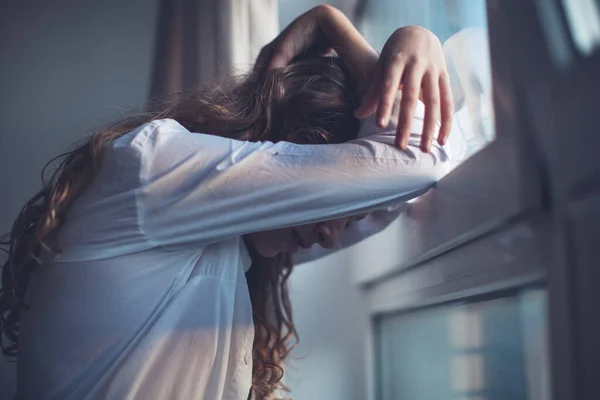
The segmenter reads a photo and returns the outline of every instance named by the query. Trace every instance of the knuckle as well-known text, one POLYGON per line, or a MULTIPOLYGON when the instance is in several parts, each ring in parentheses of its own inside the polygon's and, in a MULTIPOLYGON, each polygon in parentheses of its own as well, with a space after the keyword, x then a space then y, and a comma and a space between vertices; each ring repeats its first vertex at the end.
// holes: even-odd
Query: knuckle
POLYGON ((454 107, 453 100, 451 97, 446 96, 442 96, 439 101, 443 104, 441 106, 444 111, 452 111, 454 107))
POLYGON ((403 61, 404 57, 402 53, 397 52, 388 56, 388 60, 393 64, 399 64, 403 61))
POLYGON ((430 106, 437 110, 440 106, 440 102, 439 97, 435 97, 435 96, 431 98, 430 98, 428 102, 430 106))
POLYGON ((451 115, 452 115, 454 111, 454 107, 452 103, 446 103, 441 107, 442 113, 444 113, 446 116, 445 120, 446 119, 450 119, 451 121, 451 115))
POLYGON ((388 92, 394 89, 395 84, 394 84, 393 80, 388 78, 383 81, 382 86, 384 90, 384 91, 388 92))
POLYGON ((426 66, 429 62, 429 60, 425 57, 421 55, 414 55, 412 59, 412 63, 417 67, 422 67, 426 66))
POLYGON ((337 11, 338 10, 334 7, 328 4, 322 4, 315 6, 313 9, 314 12, 319 13, 332 13, 337 11))
POLYGON ((407 100, 416 100, 418 96, 419 92, 419 91, 418 87, 411 85, 410 86, 406 86, 403 90, 403 97, 407 100))

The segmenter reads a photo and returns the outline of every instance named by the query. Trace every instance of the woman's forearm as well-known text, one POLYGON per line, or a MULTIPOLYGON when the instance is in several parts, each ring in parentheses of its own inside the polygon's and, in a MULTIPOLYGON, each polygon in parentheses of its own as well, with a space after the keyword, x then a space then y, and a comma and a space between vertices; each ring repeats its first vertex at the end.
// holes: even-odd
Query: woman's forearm
POLYGON ((359 32, 348 18, 340 11, 333 7, 324 5, 319 7, 319 13, 318 24, 329 45, 333 48, 344 61, 358 85, 360 90, 366 90, 369 83, 377 61, 379 57, 377 53, 359 32))

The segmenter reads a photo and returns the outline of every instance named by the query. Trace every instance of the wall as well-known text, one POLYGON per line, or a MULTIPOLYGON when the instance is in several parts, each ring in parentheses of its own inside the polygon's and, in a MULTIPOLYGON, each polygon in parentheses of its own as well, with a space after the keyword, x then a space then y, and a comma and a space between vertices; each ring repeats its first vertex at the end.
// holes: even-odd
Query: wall
MULTIPOLYGON (((112 0, 84 2, 62 0, 50 2, 40 1, 12 2, 3 5, 0 15, 0 185, 1 191, 0 232, 8 231, 21 206, 40 186, 40 171, 48 160, 66 149, 69 144, 84 137, 86 128, 98 126, 127 109, 143 105, 149 88, 158 0, 112 0)), ((0 363, 0 399, 14 398, 14 364, 8 364, 3 359, 0 363)))
POLYGON ((367 400, 371 392, 370 381, 370 321, 358 288, 352 278, 352 254, 355 247, 313 262, 298 265, 291 276, 291 297, 294 313, 294 318, 300 337, 299 346, 293 350, 285 379, 292 390, 291 397, 295 400, 327 399, 332 400, 367 400))

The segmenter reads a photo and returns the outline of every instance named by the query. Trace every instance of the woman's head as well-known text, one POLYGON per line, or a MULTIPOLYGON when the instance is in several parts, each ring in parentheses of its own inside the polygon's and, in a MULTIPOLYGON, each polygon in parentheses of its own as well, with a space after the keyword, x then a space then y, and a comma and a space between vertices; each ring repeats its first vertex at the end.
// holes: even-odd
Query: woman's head
MULTIPOLYGON (((21 315, 26 308, 24 300, 30 276, 36 268, 45 268, 40 260, 42 251, 60 255, 60 249, 54 247, 50 239, 60 228, 72 204, 92 180, 100 167, 104 150, 112 141, 151 120, 169 118, 174 119, 191 131, 250 141, 287 141, 303 144, 341 143, 356 138, 360 124, 352 114, 358 103, 356 89, 340 59, 323 57, 299 60, 286 67, 267 72, 261 76, 252 74, 220 84, 210 83, 150 105, 145 112, 124 118, 96 133, 78 148, 63 155, 53 175, 40 191, 26 203, 14 224, 11 232, 3 237, 0 243, 7 248, 9 256, 3 267, 0 294, 0 332, 7 340, 0 340, 5 355, 16 356, 18 345, 18 328, 21 315)), ((255 322, 253 390, 258 398, 263 398, 277 388, 283 372, 282 364, 292 345, 290 341, 298 337, 293 323, 286 283, 292 267, 288 252, 263 251, 249 245, 254 263, 247 275, 255 322)), ((303 240, 312 240, 304 227, 299 230, 303 240)))
MULTIPOLYGON (((219 85, 204 85, 195 90, 180 94, 176 99, 175 109, 167 117, 175 119, 190 131, 206 133, 249 141, 286 141, 301 144, 316 144, 341 143, 356 138, 359 128, 359 122, 353 114, 359 100, 356 88, 341 60, 336 57, 317 57, 297 61, 285 67, 266 72, 261 75, 253 73, 244 77, 238 77, 219 85)), ((157 103, 158 113, 166 108, 164 103, 157 103)))
POLYGON ((352 222, 361 219, 363 215, 360 216, 346 217, 292 227, 284 228, 252 233, 244 236, 246 244, 252 246, 255 251, 263 257, 268 258, 275 257, 282 253, 295 253, 301 248, 308 249, 314 245, 318 245, 326 249, 333 248, 338 241, 339 236, 348 225, 352 222))

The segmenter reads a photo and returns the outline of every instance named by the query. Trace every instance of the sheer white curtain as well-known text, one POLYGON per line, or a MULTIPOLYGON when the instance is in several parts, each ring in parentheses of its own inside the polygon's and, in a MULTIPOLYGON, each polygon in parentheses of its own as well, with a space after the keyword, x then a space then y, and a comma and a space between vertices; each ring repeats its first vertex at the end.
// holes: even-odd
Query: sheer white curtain
POLYGON ((492 95, 492 86, 488 37, 485 29, 478 27, 469 27, 458 32, 445 41, 443 47, 448 67, 455 107, 454 123, 455 133, 449 139, 449 146, 453 160, 460 163, 494 139, 494 129, 492 95))

